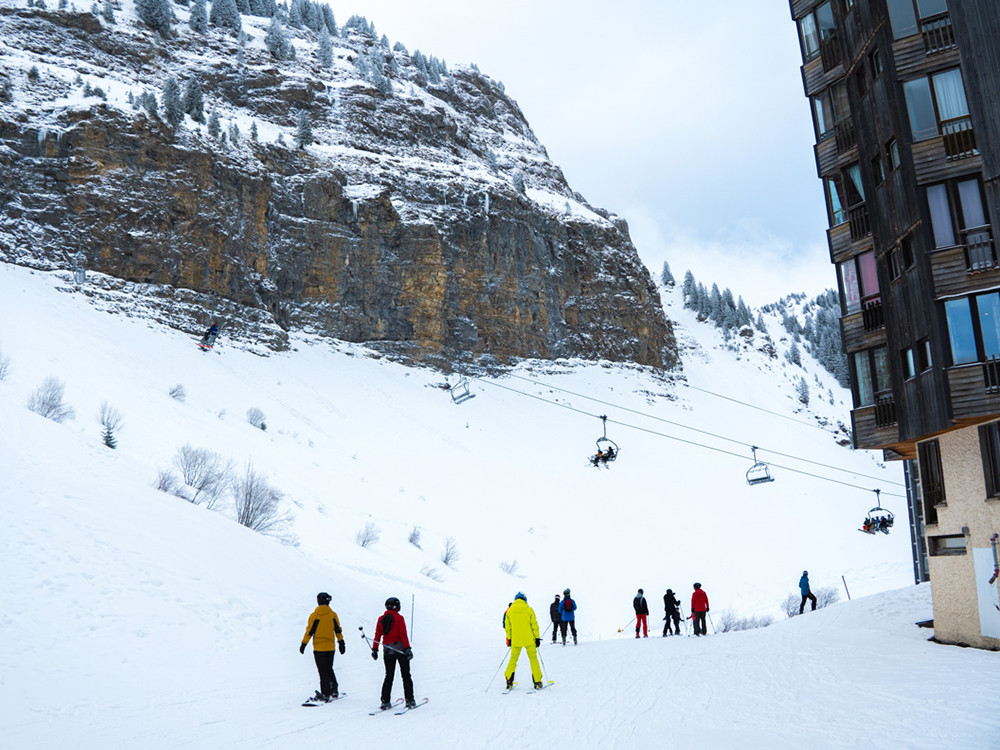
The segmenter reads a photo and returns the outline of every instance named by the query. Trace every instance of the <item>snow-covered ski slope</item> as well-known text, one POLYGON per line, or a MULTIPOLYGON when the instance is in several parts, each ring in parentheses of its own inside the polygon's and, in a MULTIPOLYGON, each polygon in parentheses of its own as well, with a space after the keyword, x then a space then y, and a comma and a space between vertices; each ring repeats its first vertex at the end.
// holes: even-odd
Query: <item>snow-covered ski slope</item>
MULTIPOLYGON (((709 444, 647 414, 854 471, 848 483, 891 489, 899 471, 839 447, 778 391, 791 386, 755 360, 712 348, 714 332, 688 328, 685 376, 700 388, 787 412, 786 420, 662 380, 639 369, 578 363, 539 364, 516 371, 545 387, 511 377, 473 383, 476 399, 452 406, 438 374, 369 357, 361 348, 296 337, 293 352, 263 357, 229 347, 224 332, 214 352, 202 353, 186 334, 97 310, 61 276, 0 265, 0 359, 11 363, 0 390, 0 748, 294 747, 328 740, 346 748, 393 740, 411 747, 631 747, 637 744, 712 747, 990 747, 997 737, 996 654, 937 646, 911 623, 930 616, 929 590, 911 586, 903 501, 885 498, 901 520, 889 537, 857 533, 871 494, 775 468, 775 483, 746 487, 747 461, 610 423, 622 455, 608 471, 585 464, 601 431, 599 419, 505 390, 505 386, 612 420, 709 444), (211 511, 151 488, 183 444, 214 449, 242 470, 249 462, 285 495, 298 545, 282 544, 236 525, 228 499, 211 511), (627 630, 635 588, 644 587, 655 614, 665 587, 678 591, 687 610, 692 581, 704 583, 716 621, 727 607, 744 614, 774 613, 807 567, 816 588, 847 581, 856 600, 746 634, 636 641, 627 630), (501 696, 502 614, 518 589, 526 593, 545 629, 551 596, 569 585, 579 604, 580 645, 540 650, 552 691, 501 696), (363 643, 389 595, 400 597, 413 637, 416 693, 433 701, 414 715, 371 718, 383 672, 363 643), (334 665, 347 700, 311 710, 298 705, 318 687, 314 664, 297 646, 319 590, 330 591, 349 645, 334 665), (30 394, 49 375, 61 378, 77 418, 58 425, 25 409, 30 394), (116 451, 101 444, 97 413, 104 400, 125 415, 116 451), (369 520, 382 532, 378 542, 362 549, 354 538, 369 520), (267 431, 253 428, 244 415, 253 407, 266 413, 267 431), (449 537, 460 554, 451 568, 438 559, 449 537), (167 395, 181 383, 185 401, 167 395), (407 542, 416 526, 421 549, 407 542)), ((518 681, 527 685, 526 657, 518 681)))

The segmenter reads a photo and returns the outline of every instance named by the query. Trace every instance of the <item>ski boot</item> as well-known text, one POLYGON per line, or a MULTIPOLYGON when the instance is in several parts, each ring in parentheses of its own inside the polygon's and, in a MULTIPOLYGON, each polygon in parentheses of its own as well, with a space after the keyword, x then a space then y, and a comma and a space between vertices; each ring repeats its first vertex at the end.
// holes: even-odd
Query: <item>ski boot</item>
POLYGON ((413 699, 409 699, 411 700, 407 700, 405 704, 405 708, 410 709, 415 708, 417 704, 415 700, 413 699))
POLYGON ((389 709, 393 707, 391 703, 387 701, 383 701, 380 706, 380 710, 384 711, 389 709))
POLYGON ((540 681, 536 681, 535 683, 534 681, 534 689, 536 690, 540 690, 544 688, 544 684, 540 681))
POLYGON ((507 690, 513 689, 512 688, 514 684, 514 676, 513 674, 507 678, 506 681, 506 686, 507 690))

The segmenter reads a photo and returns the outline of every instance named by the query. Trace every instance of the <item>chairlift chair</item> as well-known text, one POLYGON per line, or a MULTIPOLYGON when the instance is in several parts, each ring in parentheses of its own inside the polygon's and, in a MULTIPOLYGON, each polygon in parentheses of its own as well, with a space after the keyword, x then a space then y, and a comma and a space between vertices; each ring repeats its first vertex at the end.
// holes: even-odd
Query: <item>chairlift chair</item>
POLYGON ((607 437, 606 430, 606 425, 607 415, 601 415, 603 427, 603 436, 596 440, 597 453, 589 459, 593 465, 598 466, 600 462, 606 464, 616 460, 620 451, 619 446, 614 441, 607 437))
POLYGON ((460 404, 475 397, 475 394, 471 392, 469 378, 462 376, 456 384, 450 386, 449 390, 451 398, 454 404, 460 404))
POLYGON ((752 450, 754 463, 746 473, 746 480, 748 485, 752 486, 774 481, 774 477, 771 476, 768 464, 757 460, 756 453, 757 447, 752 445, 752 450))
POLYGON ((894 522, 894 516, 892 512, 880 506, 880 489, 875 489, 877 506, 869 510, 860 530, 865 533, 872 534, 879 532, 889 534, 894 522))

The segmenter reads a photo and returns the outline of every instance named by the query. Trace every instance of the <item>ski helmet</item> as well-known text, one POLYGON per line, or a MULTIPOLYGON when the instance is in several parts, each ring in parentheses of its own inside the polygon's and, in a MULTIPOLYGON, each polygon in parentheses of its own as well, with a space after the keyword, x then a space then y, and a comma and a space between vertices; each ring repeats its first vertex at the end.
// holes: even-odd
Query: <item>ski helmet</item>
POLYGON ((701 584, 697 582, 696 581, 693 585, 693 588, 698 589, 702 588, 701 587, 701 584))
POLYGON ((395 597, 389 597, 385 602, 385 606, 387 610, 396 611, 398 612, 400 610, 401 606, 399 599, 395 597))
POLYGON ((560 595, 558 594, 556 594, 554 598, 556 599, 554 600, 558 600, 560 599, 560 595))
POLYGON ((570 589, 568 588, 566 589, 564 589, 563 594, 568 597, 570 594, 570 589))
POLYGON ((317 603, 320 605, 328 605, 331 601, 331 597, 327 592, 322 592, 317 595, 317 603))
POLYGON ((518 592, 515 597, 515 600, 520 599, 525 601, 526 603, 527 599, 527 598, 525 594, 521 592, 518 592))
POLYGON ((642 595, 643 593, 643 589, 641 588, 638 589, 638 594, 642 595))

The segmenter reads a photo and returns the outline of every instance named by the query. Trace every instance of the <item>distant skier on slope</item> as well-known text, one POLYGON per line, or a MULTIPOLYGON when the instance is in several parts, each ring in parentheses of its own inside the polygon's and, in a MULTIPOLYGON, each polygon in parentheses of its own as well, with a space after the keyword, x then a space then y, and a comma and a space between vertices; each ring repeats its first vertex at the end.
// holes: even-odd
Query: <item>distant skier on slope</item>
POLYGON ((557 635, 561 625, 562 620, 560 612, 560 594, 555 594, 554 601, 550 606, 550 618, 552 626, 552 644, 556 643, 557 635))
POLYGON ((808 571, 804 570, 800 578, 799 585, 801 596, 801 600, 799 614, 803 613, 807 599, 811 601, 811 611, 815 611, 817 604, 817 598, 811 591, 808 575, 808 571))
POLYGON ((336 613, 329 606, 332 597, 324 591, 317 595, 317 607, 310 616, 299 650, 300 654, 304 653, 307 644, 312 638, 314 658, 320 678, 320 690, 309 700, 313 702, 330 702, 338 697, 338 685, 333 668, 335 651, 338 647, 341 654, 345 654, 345 644, 339 619, 336 613))
POLYGON ((636 638, 640 638, 640 628, 643 633, 643 637, 648 637, 648 615, 649 613, 648 604, 644 596, 643 589, 640 588, 633 601, 633 605, 636 617, 636 638))
POLYGON ((378 649, 380 642, 384 648, 383 658, 385 669, 385 675, 381 692, 381 709, 385 710, 391 707, 391 695, 396 666, 398 662, 407 709, 416 707, 413 685, 410 672, 410 661, 413 655, 407 635, 405 620, 399 612, 401 604, 397 597, 389 597, 385 603, 386 610, 377 623, 371 653, 374 660, 378 660, 378 649))
POLYGON ((709 611, 709 601, 706 593, 702 588, 700 583, 695 582, 692 587, 694 589, 691 600, 691 615, 694 626, 694 633, 696 636, 707 635, 707 631, 706 618, 709 611))
POLYGON ((537 620, 534 611, 528 606, 525 594, 518 592, 505 617, 505 629, 507 645, 511 648, 511 656, 505 673, 507 689, 512 689, 517 662, 522 648, 527 650, 530 663, 533 682, 535 689, 542 689, 542 676, 537 654, 537 649, 541 642, 537 620))
POLYGON ((665 626, 663 632, 664 637, 670 634, 671 622, 673 623, 674 631, 674 635, 680 635, 680 630, 679 626, 680 620, 680 616, 678 608, 680 606, 680 602, 676 597, 672 589, 667 589, 664 596, 665 618, 665 626))
POLYGON ((575 625, 575 612, 577 608, 576 602, 570 596, 570 589, 568 588, 563 591, 563 600, 559 607, 561 636, 564 647, 567 641, 567 629, 571 630, 574 644, 577 645, 577 631, 575 625))
POLYGON ((211 348, 214 344, 218 336, 219 327, 214 320, 211 325, 204 333, 199 344, 204 348, 211 348))

